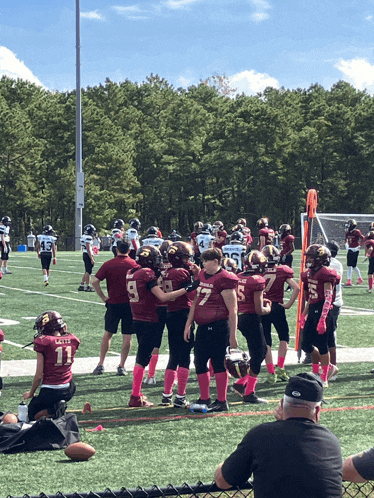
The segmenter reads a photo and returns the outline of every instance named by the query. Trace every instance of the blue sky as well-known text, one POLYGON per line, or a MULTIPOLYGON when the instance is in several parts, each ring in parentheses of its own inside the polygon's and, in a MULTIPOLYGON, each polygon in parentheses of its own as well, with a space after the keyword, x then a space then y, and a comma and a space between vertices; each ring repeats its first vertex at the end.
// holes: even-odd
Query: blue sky
MULTIPOLYGON (((342 79, 361 89, 374 93, 374 0, 142 0, 137 2, 130 0, 80 0, 81 20, 81 87, 95 86, 105 82, 107 77, 116 82, 126 79, 140 83, 152 73, 159 75, 176 87, 187 87, 211 76, 225 74, 230 80, 232 87, 248 94, 254 94, 267 86, 293 88, 307 88, 316 82, 327 88, 342 79)), ((71 90, 75 88, 75 0, 18 0, 14 2, 2 2, 0 9, 0 74, 27 79, 52 90, 71 90)))

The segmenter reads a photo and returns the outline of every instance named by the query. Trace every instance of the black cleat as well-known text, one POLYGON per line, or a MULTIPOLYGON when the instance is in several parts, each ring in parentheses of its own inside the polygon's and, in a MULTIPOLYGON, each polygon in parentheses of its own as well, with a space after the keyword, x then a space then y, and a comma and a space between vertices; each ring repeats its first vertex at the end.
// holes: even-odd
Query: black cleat
POLYGON ((243 396, 243 401, 244 403, 261 404, 267 404, 268 402, 269 401, 263 398, 259 398, 255 393, 251 393, 251 394, 243 396))

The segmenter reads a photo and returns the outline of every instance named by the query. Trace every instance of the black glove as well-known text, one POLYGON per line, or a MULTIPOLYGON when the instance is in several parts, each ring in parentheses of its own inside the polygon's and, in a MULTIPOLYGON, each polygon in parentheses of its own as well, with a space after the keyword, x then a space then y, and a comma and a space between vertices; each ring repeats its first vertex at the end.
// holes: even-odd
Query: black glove
POLYGON ((199 285, 201 280, 197 279, 190 283, 184 286, 184 289, 188 292, 190 292, 196 289, 199 285))

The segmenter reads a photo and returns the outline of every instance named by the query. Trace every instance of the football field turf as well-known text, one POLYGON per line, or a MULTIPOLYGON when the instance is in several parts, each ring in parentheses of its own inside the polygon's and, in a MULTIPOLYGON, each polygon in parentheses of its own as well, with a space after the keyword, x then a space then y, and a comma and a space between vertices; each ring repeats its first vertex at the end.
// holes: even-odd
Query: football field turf
MULTIPOLYGON (((211 482, 215 468, 236 446, 248 429, 262 422, 273 420, 271 413, 284 391, 284 383, 278 383, 273 387, 265 383, 267 369, 263 366, 257 389, 259 395, 270 400, 268 405, 244 405, 238 396, 230 392, 228 396, 230 412, 200 417, 185 410, 156 406, 152 409, 129 409, 127 405, 131 390, 132 376, 118 377, 111 371, 97 377, 90 374, 76 375, 77 393, 69 404, 69 411, 74 411, 78 418, 82 440, 96 447, 96 455, 88 462, 70 462, 61 451, 8 455, 0 455, 1 469, 0 496, 78 491, 83 492, 157 485, 211 482), (93 414, 81 414, 85 401, 91 402, 93 414), (104 426, 104 431, 88 432, 100 424, 104 426)), ((84 268, 81 253, 59 252, 57 266, 51 266, 50 285, 45 288, 39 259, 31 253, 11 253, 9 267, 14 274, 4 276, 0 283, 1 316, 0 325, 5 334, 2 357, 4 361, 36 358, 32 348, 22 349, 32 339, 34 318, 47 309, 54 309, 60 312, 67 323, 69 330, 83 341, 77 353, 78 358, 98 357, 103 328, 105 308, 96 294, 77 291, 84 268)), ((374 402, 374 375, 369 373, 374 364, 362 362, 357 356, 357 363, 339 363, 339 351, 348 348, 374 347, 373 317, 374 313, 374 295, 366 293, 366 284, 343 289, 344 308, 339 319, 337 352, 340 371, 336 382, 332 382, 324 394, 329 403, 322 413, 321 422, 340 438, 344 457, 374 445, 374 432, 372 425, 374 402)), ((23 393, 30 388, 32 377, 4 377, 4 387, 0 403, 0 410, 16 412, 23 393)), ((159 382, 154 386, 145 386, 143 392, 158 406, 163 389, 162 372, 157 372, 159 382)), ((198 397, 198 386, 193 368, 187 388, 188 399, 193 400, 198 397)), ((119 355, 122 338, 114 336, 110 355, 119 355)), ((309 370, 310 366, 300 364, 287 366, 287 359, 286 366, 291 374, 309 370)), ((296 308, 288 310, 291 336, 294 336, 296 308)), ((95 270, 112 255, 108 251, 97 255, 95 270)), ((367 264, 360 263, 363 278, 366 283, 367 264)), ((299 251, 295 258, 294 268, 297 276, 300 258, 299 251)), ((167 354, 167 343, 164 336, 161 353, 167 354)), ((238 336, 241 348, 247 349, 239 331, 238 336)), ((136 339, 134 339, 130 355, 136 353, 136 339)), ((215 393, 215 384, 212 380, 212 398, 215 393)), ((274 335, 273 351, 278 346, 274 335)), ((341 260, 345 268, 345 261, 342 255, 341 260)))

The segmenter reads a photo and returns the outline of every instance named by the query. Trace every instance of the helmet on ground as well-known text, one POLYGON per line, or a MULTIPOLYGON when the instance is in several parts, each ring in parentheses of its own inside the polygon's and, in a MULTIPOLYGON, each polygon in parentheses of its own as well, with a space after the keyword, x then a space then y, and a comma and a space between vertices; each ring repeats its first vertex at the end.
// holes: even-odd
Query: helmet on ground
POLYGON ((366 236, 366 239, 373 240, 374 238, 374 230, 373 230, 369 232, 368 232, 366 236))
POLYGON ((239 218, 236 223, 241 225, 246 226, 247 222, 248 221, 244 218, 239 218))
POLYGON ((53 335, 57 331, 62 331, 66 326, 59 312, 53 311, 46 311, 39 315, 36 319, 33 329, 37 331, 37 335, 53 335))
POLYGON ((221 263, 221 266, 228 271, 233 273, 237 273, 238 268, 238 264, 236 262, 233 258, 226 257, 225 259, 224 257, 221 263))
POLYGON ((264 217, 263 218, 258 219, 256 224, 259 229, 266 228, 268 225, 268 219, 264 217))
POLYGON ((45 225, 43 228, 43 230, 44 234, 48 235, 52 235, 54 234, 53 229, 54 228, 50 225, 45 225))
POLYGON ((152 226, 147 229, 147 235, 156 235, 157 237, 158 232, 158 228, 156 226, 152 226))
POLYGON ((283 237, 291 233, 291 226, 288 224, 282 224, 279 229, 280 236, 283 237))
POLYGON ((345 223, 345 227, 349 230, 347 231, 352 231, 357 227, 357 223, 355 219, 350 219, 345 223))
POLYGON ((225 363, 225 367, 228 372, 232 377, 237 378, 243 378, 248 374, 250 367, 250 361, 248 355, 244 352, 240 350, 231 350, 228 346, 224 361, 225 363))
POLYGON ((176 241, 170 245, 168 249, 167 256, 168 260, 174 268, 188 267, 185 260, 186 258, 190 261, 192 261, 193 253, 192 249, 190 245, 184 242, 176 241))
POLYGON ((93 236, 95 234, 96 230, 95 226, 91 224, 88 224, 84 226, 84 234, 93 236))
POLYGON ((242 232, 238 231, 235 231, 231 234, 230 239, 230 243, 243 244, 244 240, 244 236, 242 232))
POLYGON ((114 223, 114 228, 121 229, 123 227, 124 223, 125 222, 121 219, 116 219, 114 223))
POLYGON ((134 218, 130 220, 129 223, 130 228, 132 228, 138 230, 141 228, 141 224, 139 220, 140 219, 134 218))
POLYGON ((331 258, 331 254, 329 249, 327 247, 320 244, 313 244, 307 248, 305 253, 306 259, 306 267, 314 269, 318 269, 323 266, 329 266, 331 258))
POLYGON ((267 245, 263 247, 262 251, 261 251, 266 258, 269 266, 274 266, 274 265, 279 263, 280 257, 280 253, 278 249, 275 246, 271 245, 267 245))
POLYGON ((222 221, 216 221, 213 223, 213 227, 212 227, 214 232, 221 231, 224 229, 224 225, 222 221))
POLYGON ((204 225, 203 223, 202 229, 202 233, 211 233, 212 231, 212 227, 209 223, 205 223, 204 225))
POLYGON ((2 220, 2 222, 5 226, 9 226, 11 224, 11 220, 9 216, 3 216, 1 222, 2 220))
POLYGON ((159 270, 161 263, 161 254, 159 250, 155 247, 151 245, 146 245, 141 247, 137 250, 135 258, 139 265, 145 268, 150 268, 155 271, 159 270))
POLYGON ((268 265, 267 260, 264 254, 257 250, 255 250, 245 256, 244 263, 247 271, 254 273, 261 274, 259 273, 264 273, 268 265))

